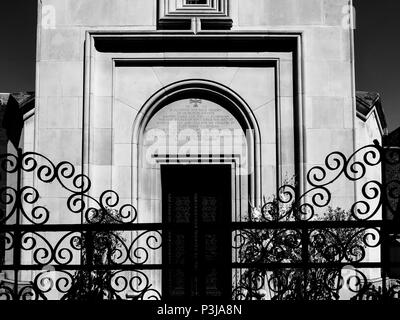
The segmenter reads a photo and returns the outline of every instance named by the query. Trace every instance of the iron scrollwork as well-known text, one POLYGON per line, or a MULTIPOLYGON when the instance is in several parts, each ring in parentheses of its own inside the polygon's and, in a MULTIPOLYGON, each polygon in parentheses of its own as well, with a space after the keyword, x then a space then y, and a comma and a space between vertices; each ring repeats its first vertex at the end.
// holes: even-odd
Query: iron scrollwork
POLYGON ((357 299, 374 296, 380 299, 398 299, 398 280, 393 286, 393 280, 386 275, 392 263, 389 256, 380 254, 392 239, 400 233, 398 225, 386 220, 388 210, 392 215, 392 221, 399 221, 398 203, 400 196, 400 183, 396 174, 391 180, 386 177, 381 180, 370 174, 371 169, 389 166, 400 166, 400 151, 380 146, 375 140, 371 145, 363 146, 347 157, 342 152, 332 152, 325 159, 323 165, 314 166, 307 172, 305 184, 308 188, 306 192, 299 194, 296 184, 285 184, 279 188, 275 197, 271 200, 264 202, 260 209, 253 208, 248 222, 238 223, 233 235, 233 249, 235 253, 235 285, 233 289, 233 298, 241 300, 322 300, 357 299), (348 210, 333 209, 333 194, 330 188, 341 181, 347 181, 357 185, 356 199, 348 210), (382 274, 380 290, 373 286, 370 279, 372 274, 382 274), (351 273, 347 270, 351 265, 351 273))
MULTIPOLYGON (((393 223, 399 220, 398 205, 400 198, 400 180, 396 175, 390 182, 369 177, 369 169, 381 166, 400 166, 400 151, 383 147, 375 142, 356 151, 347 158, 342 152, 333 152, 326 157, 322 165, 312 167, 306 175, 305 192, 300 194, 297 184, 286 184, 279 188, 275 197, 263 205, 247 222, 232 222, 232 272, 234 283, 232 290, 233 299, 248 300, 338 300, 346 296, 350 299, 399 299, 399 281, 391 279, 386 275, 392 264, 384 254, 375 262, 369 256, 373 250, 383 251, 391 240, 398 239, 399 231, 393 223), (321 219, 321 213, 330 212, 334 197, 330 187, 342 180, 357 184, 358 199, 345 211, 335 212, 341 219, 321 219), (381 271, 382 277, 380 285, 372 284, 368 272, 374 268, 381 271), (386 222, 387 212, 394 218, 386 222)), ((17 175, 16 184, 0 188, 0 235, 5 253, 11 257, 1 268, 14 277, 9 280, 0 280, 0 299, 15 300, 127 299, 131 300, 162 299, 162 292, 154 278, 160 279, 162 270, 161 257, 163 224, 142 227, 138 220, 138 211, 130 204, 121 205, 119 195, 113 190, 105 191, 97 198, 92 195, 92 183, 88 176, 78 172, 72 163, 65 161, 55 164, 49 158, 34 152, 23 153, 20 149, 18 154, 0 155, 0 167, 6 175, 17 175), (52 213, 41 201, 40 190, 23 182, 22 174, 33 174, 38 182, 49 184, 57 183, 65 192, 66 206, 68 212, 81 218, 80 223, 69 225, 51 224, 52 213), (25 284, 20 278, 32 279, 25 284)))
POLYGON ((148 271, 158 272, 161 265, 153 260, 154 252, 160 251, 162 244, 162 235, 159 227, 152 230, 143 229, 137 220, 137 209, 130 204, 120 205, 119 195, 113 190, 105 191, 97 198, 92 195, 92 183, 88 176, 78 172, 72 163, 65 161, 55 164, 48 158, 38 153, 18 150, 17 154, 0 155, 0 167, 4 175, 16 175, 15 185, 6 186, 0 190, 0 206, 3 211, 0 215, 0 234, 3 244, 2 252, 9 257, 0 268, 5 270, 8 280, 0 280, 0 300, 39 300, 98 299, 161 299, 161 293, 153 285, 148 271), (37 183, 53 186, 55 182, 64 191, 67 211, 75 215, 71 221, 76 221, 76 214, 80 218, 81 224, 51 224, 51 213, 47 206, 40 204, 41 196, 37 183), (36 180, 36 187, 30 186, 24 181, 23 176, 33 175, 36 180), (27 283, 21 279, 31 279, 27 283), (128 234, 128 240, 123 237, 128 234))

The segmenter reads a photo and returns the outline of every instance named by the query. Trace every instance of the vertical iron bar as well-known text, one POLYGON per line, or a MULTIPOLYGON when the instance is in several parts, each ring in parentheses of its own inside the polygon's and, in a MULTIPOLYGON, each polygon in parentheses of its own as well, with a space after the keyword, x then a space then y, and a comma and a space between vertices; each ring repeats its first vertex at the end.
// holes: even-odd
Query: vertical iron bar
POLYGON ((308 232, 308 228, 303 226, 302 231, 302 256, 303 270, 303 274, 304 280, 303 278, 304 284, 303 291, 304 297, 303 295, 304 300, 308 300, 307 289, 308 266, 309 264, 309 256, 308 252, 309 248, 308 247, 309 243, 308 239, 309 237, 308 232))
POLYGON ((94 252, 93 235, 92 231, 87 231, 86 236, 86 266, 88 274, 88 288, 89 292, 85 293, 89 295, 90 298, 91 294, 92 286, 93 258, 94 252))
POLYGON ((381 266, 382 288, 382 300, 385 301, 387 297, 387 284, 388 280, 387 277, 388 271, 390 267, 390 236, 389 231, 386 225, 387 221, 386 222, 386 218, 384 218, 381 229, 382 244, 381 251, 381 266))
POLYGON ((390 267, 390 236, 389 231, 386 225, 389 219, 388 210, 390 204, 388 202, 386 197, 388 184, 386 173, 387 171, 387 162, 388 150, 386 147, 386 140, 387 139, 383 138, 383 144, 380 149, 381 153, 380 155, 381 159, 381 169, 382 183, 383 187, 381 193, 381 202, 382 220, 381 231, 380 229, 382 239, 381 250, 381 267, 382 289, 382 300, 386 300, 387 290, 386 286, 387 284, 387 277, 388 271, 390 267))
POLYGON ((22 158, 23 154, 21 148, 17 148, 17 158, 16 169, 17 173, 16 198, 16 203, 15 222, 16 228, 14 236, 14 254, 13 258, 14 270, 14 299, 18 298, 18 285, 19 271, 21 263, 21 232, 18 227, 21 223, 20 218, 22 206, 21 196, 22 197, 21 191, 22 181, 22 158))
POLYGON ((248 272, 248 278, 247 282, 248 280, 249 294, 249 300, 253 300, 253 285, 251 276, 251 272, 248 272))

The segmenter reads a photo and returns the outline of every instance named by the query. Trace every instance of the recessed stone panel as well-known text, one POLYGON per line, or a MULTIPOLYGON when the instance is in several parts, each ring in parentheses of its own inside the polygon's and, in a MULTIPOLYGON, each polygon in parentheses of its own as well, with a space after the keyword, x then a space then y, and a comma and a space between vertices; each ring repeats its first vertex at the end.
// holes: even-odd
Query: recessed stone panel
POLYGON ((338 60, 342 59, 342 27, 321 27, 319 28, 315 27, 307 30, 304 37, 306 46, 305 49, 305 53, 308 59, 312 60, 313 59, 338 60))
POLYGON ((346 15, 345 17, 346 12, 349 12, 349 1, 347 0, 323 0, 323 5, 324 23, 327 25, 332 25, 336 26, 348 21, 346 15))
POLYGON ((95 199, 99 200, 99 198, 104 191, 112 189, 112 165, 91 165, 89 169, 89 174, 92 184, 91 192, 90 193, 95 199))
POLYGON ((344 107, 343 109, 344 102, 344 98, 338 97, 314 97, 310 99, 312 104, 311 108, 312 124, 312 128, 344 128, 344 107))
POLYGON ((68 20, 71 25, 88 26, 96 26, 100 25, 107 26, 124 26, 128 25, 133 26, 150 26, 155 24, 156 5, 155 1, 131 0, 115 0, 111 1, 107 0, 83 0, 85 1, 68 0, 67 7, 68 20))
POLYGON ((91 163, 97 165, 112 165, 112 129, 94 129, 94 136, 92 148, 92 152, 91 163))
POLYGON ((151 67, 128 67, 126 68, 117 68, 115 76, 115 100, 131 107, 139 111, 149 97, 162 88, 163 86, 151 67))
POLYGON ((96 96, 102 96, 109 97, 113 96, 113 62, 110 60, 104 60, 100 59, 95 62, 94 67, 95 72, 94 73, 94 77, 92 87, 91 89, 93 94, 96 96))
POLYGON ((341 97, 350 97, 352 88, 351 73, 350 62, 334 60, 329 61, 327 60, 307 60, 305 63, 305 92, 307 96, 326 96, 330 97, 334 96, 341 97))
POLYGON ((114 165, 112 168, 112 189, 116 192, 117 192, 120 197, 125 198, 130 198, 132 195, 132 171, 134 169, 130 166, 118 166, 114 165))
POLYGON ((345 154, 350 155, 354 149, 353 142, 353 131, 346 129, 339 130, 329 129, 309 129, 305 131, 307 136, 306 155, 306 159, 307 163, 314 165, 315 164, 320 164, 324 162, 327 155, 334 151, 339 151, 345 154))
POLYGON ((238 67, 215 67, 203 66, 193 67, 183 66, 181 67, 152 67, 155 73, 163 86, 166 86, 177 81, 187 80, 192 79, 207 79, 215 81, 224 85, 228 86, 232 83, 233 79, 238 71, 238 67))
POLYGON ((281 0, 277 1, 273 0, 249 0, 251 1, 239 2, 239 25, 248 26, 259 26, 263 25, 276 26, 311 25, 322 24, 322 4, 320 0, 281 0), (254 13, 256 9, 257 14, 254 13))
POLYGON ((135 118, 138 114, 138 111, 118 101, 115 101, 113 106, 112 117, 113 139, 113 143, 132 143, 133 135, 133 127, 135 118))
POLYGON ((250 106, 254 110, 270 102, 275 100, 275 68, 240 68, 230 84, 230 88, 238 93, 250 106))
POLYGON ((52 159, 53 162, 69 161, 75 165, 81 165, 82 157, 82 129, 39 129, 39 136, 38 147, 41 153, 52 159))
POLYGON ((74 28, 62 29, 58 28, 52 29, 43 29, 41 35, 41 42, 44 44, 41 46, 40 57, 41 60, 76 61, 83 60, 83 50, 84 46, 81 40, 81 35, 82 31, 78 28, 74 28))
POLYGON ((112 128, 112 120, 113 116, 112 109, 112 97, 97 97, 97 96, 93 98, 93 127, 96 128, 112 128))
POLYGON ((276 143, 277 136, 276 135, 276 107, 275 100, 269 103, 256 110, 255 113, 258 123, 260 123, 261 131, 261 141, 264 143, 276 143))
POLYGON ((42 76, 39 82, 39 96, 74 96, 78 97, 83 95, 83 62, 59 62, 41 61, 38 66, 39 67, 38 71, 42 76))
POLYGON ((133 148, 132 144, 127 143, 125 144, 114 144, 113 147, 113 165, 118 166, 128 166, 132 165, 132 155, 133 149, 137 148, 133 148))
POLYGON ((83 111, 80 103, 81 99, 77 97, 48 97, 42 99, 40 105, 40 117, 39 124, 40 128, 58 129, 67 128, 81 128, 82 125, 81 122, 82 119, 81 114, 83 111))

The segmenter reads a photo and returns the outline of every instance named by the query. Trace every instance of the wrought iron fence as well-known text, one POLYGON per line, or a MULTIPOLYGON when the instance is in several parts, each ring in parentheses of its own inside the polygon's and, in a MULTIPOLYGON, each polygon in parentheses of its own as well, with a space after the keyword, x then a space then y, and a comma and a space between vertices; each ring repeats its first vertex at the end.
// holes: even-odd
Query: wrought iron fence
POLYGON ((160 292, 153 289, 148 276, 149 272, 161 270, 161 264, 152 264, 149 260, 151 253, 161 249, 161 224, 137 224, 137 210, 131 205, 119 205, 119 195, 111 190, 103 192, 98 200, 89 194, 92 187, 90 179, 85 175, 77 173, 75 167, 70 163, 65 161, 55 165, 45 156, 31 152, 23 153, 20 149, 17 155, 9 154, 2 156, 1 167, 4 173, 17 175, 15 186, 7 186, 1 190, 1 202, 5 211, 1 220, 0 233, 5 240, 4 254, 10 258, 0 268, 4 272, 8 274, 13 273, 12 280, 3 280, 0 284, 0 295, 3 299, 12 300, 83 299, 145 299, 160 298, 160 292), (49 223, 52 213, 43 205, 38 204, 40 197, 39 190, 32 186, 23 185, 22 178, 25 173, 33 173, 39 181, 47 184, 58 183, 67 193, 65 215, 78 214, 80 222, 73 224, 49 223), (122 232, 128 232, 131 238, 128 244, 123 238, 122 232))
MULTIPOLYGON (((260 208, 254 208, 246 221, 231 221, 232 241, 232 300, 336 300, 340 299, 369 300, 400 299, 400 282, 394 275, 400 268, 393 248, 400 238, 399 214, 397 209, 400 196, 400 181, 370 178, 368 169, 400 165, 400 151, 382 147, 376 142, 358 150, 348 157, 339 151, 329 154, 322 165, 313 167, 308 171, 305 183, 307 192, 299 194, 297 186, 289 184, 282 186, 274 197, 260 208), (358 197, 349 208, 333 208, 335 195, 328 187, 342 180, 358 184, 355 193, 358 197)), ((18 154, 1 155, 0 166, 3 174, 16 176, 15 183, 0 189, 1 216, 0 223, 3 263, 0 268, 5 276, 0 282, 0 299, 9 300, 144 299, 162 299, 160 280, 165 267, 161 261, 162 236, 168 226, 161 223, 138 223, 138 211, 130 204, 120 205, 119 194, 110 190, 103 192, 98 199, 91 194, 92 184, 88 176, 79 173, 71 163, 64 161, 56 164, 41 154, 18 150, 18 154), (52 223, 54 214, 41 202, 40 189, 29 184, 26 178, 28 174, 34 175, 36 181, 52 186, 56 183, 66 191, 65 212, 57 213, 59 220, 62 214, 75 217, 75 223, 52 223)))
POLYGON ((400 299, 400 280, 391 278, 394 270, 399 267, 398 259, 399 251, 394 252, 395 244, 399 239, 400 225, 398 221, 399 214, 396 207, 400 194, 400 181, 393 179, 376 180, 370 177, 368 169, 375 168, 375 174, 388 165, 395 166, 399 164, 399 150, 381 147, 376 140, 372 145, 364 146, 348 157, 340 152, 333 152, 327 156, 322 166, 316 166, 310 169, 306 176, 308 191, 298 196, 294 185, 283 185, 273 200, 265 203, 256 217, 251 217, 248 222, 234 224, 236 232, 235 241, 239 259, 234 267, 240 269, 236 287, 234 291, 234 297, 247 300, 271 299, 276 300, 337 300, 341 299, 362 300, 400 299), (334 193, 328 188, 340 180, 357 183, 356 194, 358 198, 351 204, 350 209, 332 208, 334 193))

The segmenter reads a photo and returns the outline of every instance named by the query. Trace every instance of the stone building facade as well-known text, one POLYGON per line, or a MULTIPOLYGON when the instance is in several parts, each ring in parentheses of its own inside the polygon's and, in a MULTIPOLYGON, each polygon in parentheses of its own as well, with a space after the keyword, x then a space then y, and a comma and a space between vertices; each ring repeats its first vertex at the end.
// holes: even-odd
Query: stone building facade
MULTIPOLYGON (((143 144, 142 132, 156 111, 155 106, 175 92, 198 90, 201 99, 209 91, 236 101, 236 109, 241 115, 232 129, 240 126, 254 131, 252 146, 254 153, 248 164, 255 166, 251 184, 243 187, 250 190, 251 203, 260 203, 262 196, 272 194, 284 176, 301 175, 312 165, 319 164, 330 151, 339 149, 348 154, 354 149, 356 112, 353 66, 353 44, 351 27, 343 26, 343 6, 350 5, 348 1, 295 0, 285 1, 217 1, 227 7, 203 9, 204 5, 188 13, 178 8, 165 9, 168 1, 127 0, 107 1, 63 1, 42 1, 38 21, 54 18, 55 28, 39 23, 38 30, 37 77, 35 131, 35 149, 55 160, 67 160, 78 166, 82 166, 98 186, 115 189, 125 200, 137 202, 140 196, 147 200, 137 203, 141 212, 155 207, 160 195, 155 178, 148 179, 155 170, 136 172, 143 163, 142 154, 138 153, 143 144), (230 31, 215 24, 216 30, 202 30, 201 21, 215 18, 231 21, 230 31), (171 24, 161 23, 163 13, 171 21, 180 22, 185 17, 189 24, 169 27, 179 30, 164 30, 171 24), (54 16, 46 15, 48 8, 54 8, 54 16)), ((350 195, 347 189, 336 195, 342 199, 350 195)), ((48 194, 49 198, 58 198, 58 194, 48 194)))
MULTIPOLYGON (((122 203, 132 203, 138 210, 138 223, 158 223, 180 218, 178 212, 195 203, 203 204, 202 213, 212 215, 216 202, 227 211, 223 224, 227 221, 245 221, 251 207, 259 207, 265 199, 276 193, 278 186, 294 176, 300 181, 299 192, 306 190, 305 174, 312 166, 324 164, 325 156, 336 149, 349 155, 369 137, 380 139, 384 130, 381 119, 372 113, 357 112, 354 69, 353 32, 347 10, 353 4, 348 0, 222 0, 215 1, 121 0, 42 0, 39 5, 37 59, 36 106, 31 129, 24 132, 27 141, 33 142, 23 147, 45 155, 54 161, 68 161, 91 178, 94 188, 92 196, 97 197, 105 190, 112 189, 119 194, 122 203), (227 192, 220 198, 208 184, 227 192), (198 198, 192 197, 206 191, 211 194, 198 198)), ((43 202, 52 213, 50 223, 78 223, 81 217, 65 212, 66 193, 58 187, 39 186, 43 202)), ((353 183, 338 181, 332 192, 334 204, 345 208, 357 201, 357 194, 353 183)), ((169 241, 172 247, 180 245, 177 237, 169 241)), ((211 245, 219 242, 210 232, 209 237, 211 245)), ((155 286, 160 287, 160 277, 156 275, 155 286)), ((155 263, 162 258, 158 256, 152 258, 155 263)))

